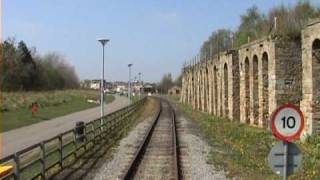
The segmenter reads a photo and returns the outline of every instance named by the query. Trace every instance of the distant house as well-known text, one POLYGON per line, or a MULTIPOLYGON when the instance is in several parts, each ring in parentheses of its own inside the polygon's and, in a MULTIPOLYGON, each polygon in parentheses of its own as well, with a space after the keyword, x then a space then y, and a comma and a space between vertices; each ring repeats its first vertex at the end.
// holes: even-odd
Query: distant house
POLYGON ((119 93, 123 93, 127 91, 128 82, 127 84, 127 82, 117 81, 113 83, 114 89, 115 91, 119 93))
POLYGON ((118 85, 116 88, 116 92, 120 93, 126 91, 127 91, 127 86, 123 85, 118 85))
POLYGON ((80 87, 84 89, 89 89, 90 88, 91 80, 84 80, 80 82, 80 87))
POLYGON ((141 81, 142 82, 136 81, 138 82, 135 82, 132 84, 133 92, 137 93, 142 92, 143 88, 143 82, 141 81))
POLYGON ((168 94, 173 95, 179 95, 181 92, 181 88, 177 86, 174 86, 168 90, 168 94))
MULTIPOLYGON (((100 89, 101 80, 97 79, 99 80, 91 80, 90 85, 89 89, 90 88, 91 89, 95 89, 96 90, 100 89)), ((109 84, 105 81, 107 80, 104 80, 104 89, 107 88, 107 84, 109 84)))
POLYGON ((156 89, 154 84, 153 84, 148 83, 144 84, 142 90, 143 88, 143 93, 156 93, 156 89))

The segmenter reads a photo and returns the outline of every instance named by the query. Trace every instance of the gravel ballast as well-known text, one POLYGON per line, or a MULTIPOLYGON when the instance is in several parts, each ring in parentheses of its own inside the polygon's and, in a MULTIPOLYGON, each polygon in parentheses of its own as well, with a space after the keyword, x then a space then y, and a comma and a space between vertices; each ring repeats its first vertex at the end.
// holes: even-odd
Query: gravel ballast
POLYGON ((191 122, 186 117, 179 113, 177 113, 177 118, 176 118, 178 129, 178 134, 180 150, 180 155, 181 163, 180 163, 183 176, 183 179, 202 180, 220 179, 222 180, 227 179, 224 171, 216 170, 212 164, 207 164, 208 155, 212 147, 211 147, 200 137, 199 133, 199 129, 191 122))
POLYGON ((138 124, 129 134, 129 135, 121 140, 119 145, 116 149, 112 159, 106 162, 96 173, 93 179, 96 180, 119 179, 119 178, 123 173, 127 167, 131 159, 133 158, 134 154, 138 148, 138 146, 142 141, 145 134, 147 130, 150 126, 152 122, 153 118, 154 117, 149 117, 144 121, 138 124))
MULTIPOLYGON (((213 147, 209 146, 201 137, 197 126, 183 115, 177 112, 177 117, 176 119, 177 123, 178 131, 180 158, 180 166, 183 177, 183 179, 205 180, 214 179, 227 179, 224 171, 221 171, 214 168, 214 165, 207 163, 208 156, 210 151, 213 147)), ((90 177, 89 179, 100 180, 118 179, 122 176, 129 164, 133 157, 147 130, 150 126, 153 120, 154 116, 152 116, 147 118, 143 121, 138 124, 128 135, 128 136, 122 139, 118 147, 116 147, 115 151, 112 157, 108 160, 95 172, 94 177, 90 177)))

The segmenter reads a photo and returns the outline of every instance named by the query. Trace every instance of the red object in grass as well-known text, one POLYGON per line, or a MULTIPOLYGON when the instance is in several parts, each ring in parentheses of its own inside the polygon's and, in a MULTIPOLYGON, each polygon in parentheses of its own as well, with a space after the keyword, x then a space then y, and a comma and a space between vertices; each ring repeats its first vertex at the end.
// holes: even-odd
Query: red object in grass
POLYGON ((37 112, 38 108, 36 103, 32 103, 32 107, 31 108, 32 114, 35 114, 37 112))

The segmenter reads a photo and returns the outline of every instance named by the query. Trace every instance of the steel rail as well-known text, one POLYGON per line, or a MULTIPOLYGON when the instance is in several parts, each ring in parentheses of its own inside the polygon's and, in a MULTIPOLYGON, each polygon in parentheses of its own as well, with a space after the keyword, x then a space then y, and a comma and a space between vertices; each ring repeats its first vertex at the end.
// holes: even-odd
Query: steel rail
POLYGON ((175 124, 175 112, 173 108, 168 101, 161 98, 158 98, 159 102, 159 108, 153 121, 151 126, 150 127, 147 131, 146 135, 144 137, 142 142, 139 146, 133 158, 130 162, 129 165, 121 179, 128 180, 133 179, 133 178, 140 163, 142 159, 150 140, 157 123, 162 112, 162 104, 164 100, 169 106, 169 110, 171 111, 172 127, 171 125, 172 133, 172 140, 173 144, 172 144, 174 152, 173 153, 173 158, 174 160, 173 165, 174 175, 177 180, 181 179, 179 165, 179 160, 178 141, 177 132, 175 124))

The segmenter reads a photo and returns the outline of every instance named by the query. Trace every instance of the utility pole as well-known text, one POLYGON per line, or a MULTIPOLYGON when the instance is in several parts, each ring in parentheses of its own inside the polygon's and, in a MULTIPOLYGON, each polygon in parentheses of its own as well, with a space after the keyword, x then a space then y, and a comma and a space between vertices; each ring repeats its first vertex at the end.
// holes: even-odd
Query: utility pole
POLYGON ((128 64, 129 71, 129 75, 128 90, 128 96, 130 104, 131 104, 131 66, 134 64, 128 64))

